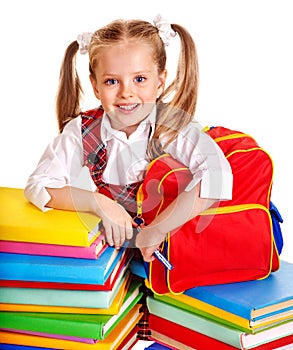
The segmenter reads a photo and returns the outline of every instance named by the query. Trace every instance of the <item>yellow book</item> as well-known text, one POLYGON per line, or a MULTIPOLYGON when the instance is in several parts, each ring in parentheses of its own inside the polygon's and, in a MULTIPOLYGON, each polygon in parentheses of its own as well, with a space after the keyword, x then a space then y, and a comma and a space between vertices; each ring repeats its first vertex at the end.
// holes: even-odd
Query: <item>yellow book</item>
POLYGON ((90 344, 66 340, 50 338, 43 337, 12 332, 0 331, 0 338, 2 343, 9 344, 13 344, 30 346, 41 347, 57 348, 65 350, 87 350, 91 349, 100 350, 115 350, 122 342, 131 331, 136 325, 143 314, 139 311, 141 306, 140 304, 137 304, 118 324, 105 339, 94 344, 90 344))
POLYGON ((100 233, 100 229, 101 219, 91 214, 71 211, 57 210, 56 209, 43 212, 32 204, 27 201, 23 193, 23 189, 16 188, 0 187, 0 200, 1 204, 0 223, 0 236, 1 240, 37 243, 76 246, 89 247, 91 244, 100 233))
POLYGON ((126 294, 131 281, 130 276, 124 280, 117 294, 109 308, 85 308, 77 307, 55 306, 40 305, 20 304, 14 304, 0 303, 0 311, 26 312, 33 312, 56 313, 79 314, 96 314, 113 315, 118 314, 126 294))

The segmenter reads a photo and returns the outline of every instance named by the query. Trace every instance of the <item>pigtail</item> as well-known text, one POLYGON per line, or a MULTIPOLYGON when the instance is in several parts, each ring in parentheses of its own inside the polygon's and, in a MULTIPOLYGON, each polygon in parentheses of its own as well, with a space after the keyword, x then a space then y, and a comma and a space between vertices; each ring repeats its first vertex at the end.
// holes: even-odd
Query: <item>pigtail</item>
POLYGON ((165 91, 160 99, 164 99, 171 94, 175 93, 170 103, 175 108, 183 111, 192 116, 194 115, 196 109, 198 89, 198 59, 195 44, 189 32, 183 27, 177 24, 172 24, 172 29, 179 35, 181 44, 181 49, 178 62, 176 76, 174 80, 171 84, 165 91))
POLYGON ((198 75, 198 59, 195 44, 189 32, 183 27, 176 24, 172 24, 171 27, 179 36, 181 44, 181 49, 178 62, 176 75, 173 81, 158 98, 158 106, 157 123, 153 137, 149 145, 148 152, 149 156, 152 158, 159 156, 163 151, 160 145, 159 139, 162 134, 167 140, 165 147, 171 143, 178 135, 180 131, 189 123, 193 120, 196 108, 198 91, 198 83, 199 79, 198 75), (170 96, 171 100, 167 103, 164 103, 170 96))
POLYGON ((74 40, 68 47, 65 53, 62 65, 60 71, 59 84, 56 101, 56 109, 59 131, 62 132, 65 126, 68 122, 76 117, 80 114, 80 101, 82 93, 83 93, 79 77, 77 73, 75 64, 76 58, 76 54, 79 48, 79 44, 74 40))

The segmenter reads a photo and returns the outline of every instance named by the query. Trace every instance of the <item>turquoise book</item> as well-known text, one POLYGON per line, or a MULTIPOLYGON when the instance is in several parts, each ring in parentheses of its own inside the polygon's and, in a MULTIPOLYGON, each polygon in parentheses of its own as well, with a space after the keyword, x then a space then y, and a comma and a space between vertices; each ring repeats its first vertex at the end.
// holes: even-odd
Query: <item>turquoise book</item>
POLYGON ((293 264, 285 261, 281 261, 279 270, 272 273, 265 279, 227 284, 198 287, 187 290, 183 293, 193 298, 204 302, 229 312, 250 320, 259 320, 265 317, 272 316, 281 312, 289 311, 293 309, 293 264))
POLYGON ((81 284, 104 284, 116 265, 122 257, 126 250, 126 246, 118 250, 113 247, 108 246, 98 259, 65 258, 61 257, 46 256, 22 254, 0 253, 0 279, 4 280, 50 282, 74 283, 81 284))
POLYGON ((121 288, 124 288, 124 281, 131 276, 128 270, 119 277, 117 279, 113 286, 112 290, 107 291, 77 290, 46 289, 40 288, 22 288, 0 287, 0 303, 9 304, 21 304, 49 306, 63 306, 81 308, 109 308, 121 288))

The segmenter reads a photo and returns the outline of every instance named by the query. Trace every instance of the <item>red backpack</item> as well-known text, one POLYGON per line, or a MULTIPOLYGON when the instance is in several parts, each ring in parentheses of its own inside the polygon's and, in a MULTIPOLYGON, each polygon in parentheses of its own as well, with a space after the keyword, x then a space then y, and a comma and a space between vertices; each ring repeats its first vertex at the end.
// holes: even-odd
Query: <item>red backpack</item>
MULTIPOLYGON (((203 285, 230 283, 264 278, 279 268, 279 254, 274 237, 270 205, 273 171, 273 163, 267 152, 259 146, 253 138, 246 134, 221 127, 215 127, 206 131, 218 144, 223 151, 231 166, 233 174, 233 199, 228 201, 221 201, 215 208, 210 208, 185 224, 175 233, 170 231, 160 250, 174 267, 170 271, 157 259, 147 265, 149 286, 156 294, 173 293, 180 293, 190 288, 203 285)), ((144 221, 148 224, 181 193, 193 177, 187 168, 166 153, 150 163, 145 179, 137 194, 138 209, 141 205, 144 221)))

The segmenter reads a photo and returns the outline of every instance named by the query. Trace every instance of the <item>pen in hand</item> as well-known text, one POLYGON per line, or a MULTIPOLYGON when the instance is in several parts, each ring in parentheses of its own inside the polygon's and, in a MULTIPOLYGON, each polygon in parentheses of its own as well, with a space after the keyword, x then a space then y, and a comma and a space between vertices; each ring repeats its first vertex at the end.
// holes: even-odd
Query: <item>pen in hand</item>
MULTIPOLYGON (((172 270, 173 268, 173 266, 159 250, 160 249, 156 249, 153 254, 168 270, 172 270)), ((133 220, 139 225, 136 228, 138 233, 139 232, 141 231, 140 225, 145 222, 144 221, 142 218, 138 217, 137 217, 133 220)))

